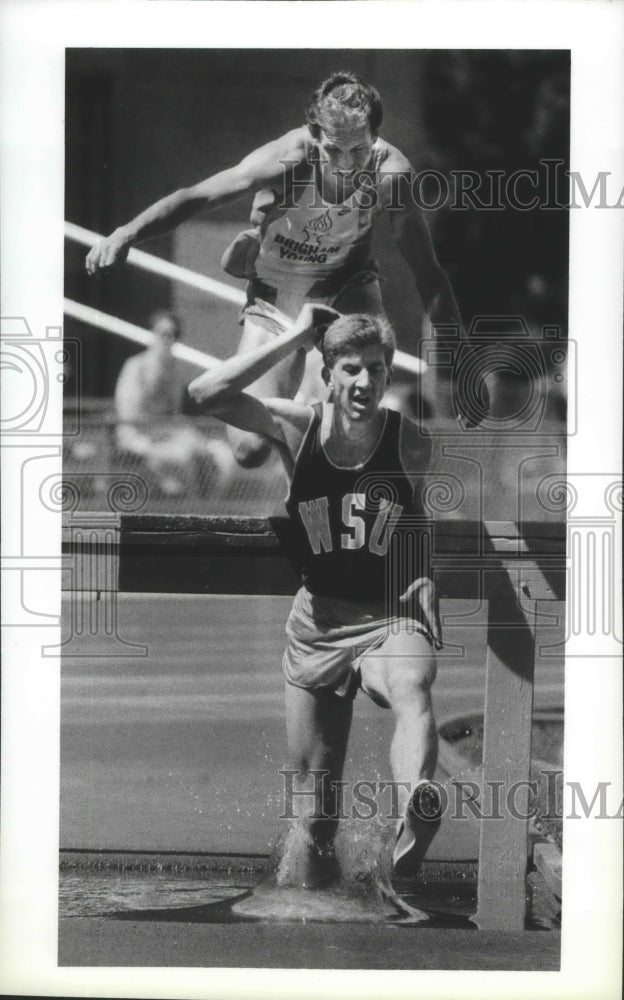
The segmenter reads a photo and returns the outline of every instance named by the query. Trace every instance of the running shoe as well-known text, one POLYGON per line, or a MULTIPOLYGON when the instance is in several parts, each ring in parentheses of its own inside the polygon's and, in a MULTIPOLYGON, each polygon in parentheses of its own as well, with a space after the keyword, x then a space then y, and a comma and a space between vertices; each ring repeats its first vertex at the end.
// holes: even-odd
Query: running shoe
POLYGON ((418 869, 433 838, 439 827, 442 816, 442 801, 438 785, 424 778, 417 783, 410 797, 403 820, 398 824, 396 841, 393 856, 394 874, 415 874, 418 869))

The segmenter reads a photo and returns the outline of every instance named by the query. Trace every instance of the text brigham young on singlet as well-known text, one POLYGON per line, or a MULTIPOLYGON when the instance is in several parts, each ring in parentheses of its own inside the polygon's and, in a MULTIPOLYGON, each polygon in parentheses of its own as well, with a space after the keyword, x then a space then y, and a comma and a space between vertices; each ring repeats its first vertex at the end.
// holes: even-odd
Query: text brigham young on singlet
POLYGON ((320 245, 316 246, 303 242, 298 242, 277 232, 274 242, 280 245, 279 250, 281 259, 296 260, 310 262, 327 263, 328 255, 337 253, 340 249, 340 246, 321 247, 320 245))

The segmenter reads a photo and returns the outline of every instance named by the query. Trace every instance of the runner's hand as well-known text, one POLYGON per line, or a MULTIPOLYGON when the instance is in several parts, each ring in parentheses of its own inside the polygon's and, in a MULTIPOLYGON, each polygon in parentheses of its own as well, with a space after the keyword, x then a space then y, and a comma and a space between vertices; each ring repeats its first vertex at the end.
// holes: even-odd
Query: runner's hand
POLYGON ((401 603, 406 603, 411 599, 415 599, 419 606, 433 638, 434 648, 439 651, 443 646, 439 613, 439 599, 436 587, 431 579, 423 577, 413 582, 399 599, 401 603))
POLYGON ((124 264, 132 245, 122 230, 117 229, 108 237, 94 245, 87 256, 85 263, 86 269, 90 275, 95 275, 98 271, 105 270, 124 264))
POLYGON ((315 303, 306 303, 302 308, 295 322, 297 330, 309 332, 309 336, 303 346, 308 350, 314 347, 321 349, 323 336, 327 329, 341 315, 338 311, 328 306, 315 303))

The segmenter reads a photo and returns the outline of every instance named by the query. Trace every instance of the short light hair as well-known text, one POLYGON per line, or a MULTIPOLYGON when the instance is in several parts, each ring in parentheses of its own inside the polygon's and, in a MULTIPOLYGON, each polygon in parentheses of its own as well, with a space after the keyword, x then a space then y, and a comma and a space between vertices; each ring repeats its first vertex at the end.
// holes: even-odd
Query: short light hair
POLYGON ((329 326, 323 337, 321 349, 325 366, 331 370, 339 359, 367 346, 378 345, 382 347, 387 368, 391 368, 396 345, 396 339, 392 326, 385 318, 366 314, 351 314, 342 316, 329 326))
POLYGON ((162 320, 170 321, 173 325, 174 329, 174 340, 177 341, 181 338, 181 327, 179 319, 176 314, 165 308, 158 308, 152 312, 149 318, 149 327, 153 332, 162 320))
POLYGON ((307 109, 307 123, 314 138, 318 140, 324 122, 330 122, 334 127, 347 128, 368 126, 372 135, 376 136, 383 120, 383 109, 380 96, 376 88, 366 82, 360 77, 350 71, 340 71, 333 74, 320 85, 310 99, 307 109))

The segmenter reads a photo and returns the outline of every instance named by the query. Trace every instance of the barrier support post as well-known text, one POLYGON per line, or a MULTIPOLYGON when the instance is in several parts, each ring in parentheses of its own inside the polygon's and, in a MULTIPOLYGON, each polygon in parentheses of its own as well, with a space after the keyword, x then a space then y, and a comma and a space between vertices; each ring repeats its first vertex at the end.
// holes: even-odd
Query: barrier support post
POLYGON ((535 655, 535 626, 536 602, 530 602, 530 607, 523 608, 503 590, 500 596, 490 595, 488 605, 488 630, 484 724, 483 775, 482 801, 486 810, 489 798, 488 790, 499 787, 506 791, 499 817, 485 814, 480 825, 478 887, 478 908, 475 920, 480 929, 524 930, 526 906, 526 881, 528 850, 528 821, 535 655))

